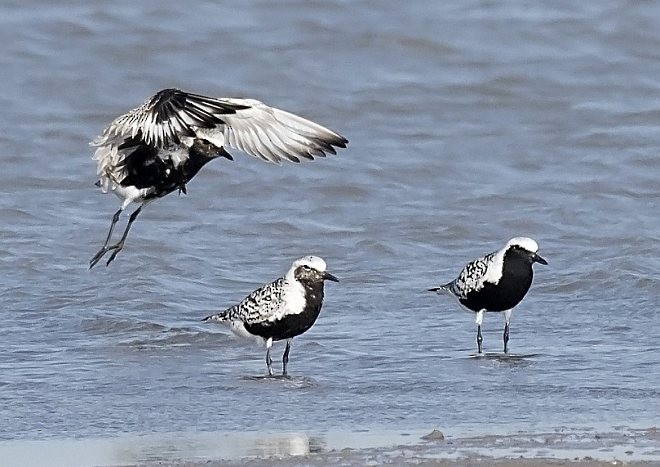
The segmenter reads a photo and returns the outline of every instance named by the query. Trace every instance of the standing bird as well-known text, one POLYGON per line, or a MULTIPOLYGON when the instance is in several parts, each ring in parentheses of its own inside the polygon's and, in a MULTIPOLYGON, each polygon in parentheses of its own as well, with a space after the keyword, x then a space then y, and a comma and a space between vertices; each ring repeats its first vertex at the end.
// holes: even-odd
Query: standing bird
POLYGON ((482 354, 482 343, 481 326, 484 312, 504 312, 505 325, 503 338, 504 342, 504 353, 508 352, 509 326, 512 309, 523 299, 530 287, 533 279, 532 263, 537 262, 547 266, 547 261, 537 254, 538 248, 537 242, 530 238, 524 237, 516 237, 508 241, 504 248, 468 263, 455 280, 443 285, 428 290, 440 293, 449 293, 458 299, 460 305, 465 309, 476 314, 478 352, 482 354))
POLYGON ((324 280, 339 282, 337 278, 326 271, 326 262, 317 256, 306 256, 295 261, 285 276, 254 291, 238 304, 219 313, 206 317, 203 321, 217 321, 227 326, 236 334, 242 337, 256 340, 267 347, 266 362, 269 375, 273 375, 270 351, 273 342, 286 339, 286 346, 283 356, 283 375, 287 375, 287 367, 292 339, 310 329, 318 317, 321 310, 324 294, 324 280))
POLYGON ((110 264, 123 247, 130 228, 145 205, 176 190, 186 195, 186 185, 207 162, 219 157, 234 160, 224 147, 235 148, 265 161, 279 164, 283 160, 298 162, 337 153, 335 148, 345 148, 349 141, 337 133, 296 115, 271 107, 252 99, 216 98, 184 92, 177 89, 166 89, 159 92, 140 106, 116 118, 91 144, 97 148, 93 157, 97 162, 98 185, 104 193, 111 190, 123 200, 120 209, 115 213, 104 245, 90 261, 90 270, 107 252, 113 252, 105 265, 110 264), (133 201, 140 206, 131 214, 121 239, 115 244, 109 246, 113 230, 122 213, 133 201))

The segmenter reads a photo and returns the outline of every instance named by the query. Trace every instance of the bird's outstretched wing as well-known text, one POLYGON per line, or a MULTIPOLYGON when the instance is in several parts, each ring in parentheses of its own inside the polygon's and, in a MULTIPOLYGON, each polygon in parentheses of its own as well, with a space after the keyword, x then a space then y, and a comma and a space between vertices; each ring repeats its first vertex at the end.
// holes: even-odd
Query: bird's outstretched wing
POLYGON ((202 321, 218 321, 222 322, 239 321, 249 325, 270 321, 276 318, 283 309, 284 299, 284 278, 280 278, 275 281, 264 286, 254 291, 239 303, 219 313, 207 317, 202 321))
POLYGON ((280 163, 283 159, 298 163, 305 159, 312 160, 316 157, 324 157, 328 154, 336 154, 336 148, 345 148, 348 142, 346 138, 314 122, 293 114, 267 105, 257 100, 225 98, 218 100, 238 110, 234 113, 222 116, 223 123, 213 128, 203 128, 197 131, 198 136, 206 138, 215 145, 232 147, 268 162, 280 163))
POLYGON ((212 128, 219 124, 223 123, 222 116, 234 113, 238 110, 247 108, 239 103, 235 104, 219 99, 186 92, 176 89, 166 89, 158 92, 140 106, 116 118, 92 144, 96 146, 100 146, 112 142, 137 139, 147 145, 158 148, 163 148, 180 144, 181 137, 195 137, 197 128, 212 128))
POLYGON ((164 89, 138 107, 116 118, 92 144, 97 147, 93 159, 97 161, 97 171, 103 191, 113 188, 127 176, 126 161, 129 156, 134 155, 141 158, 147 155, 156 156, 164 160, 171 159, 176 166, 188 158, 188 151, 194 139, 203 138, 219 148, 232 147, 269 162, 280 163, 283 159, 295 162, 336 153, 336 148, 345 148, 348 142, 344 137, 322 126, 291 113, 268 106, 257 100, 226 98, 214 98, 173 89, 164 89))

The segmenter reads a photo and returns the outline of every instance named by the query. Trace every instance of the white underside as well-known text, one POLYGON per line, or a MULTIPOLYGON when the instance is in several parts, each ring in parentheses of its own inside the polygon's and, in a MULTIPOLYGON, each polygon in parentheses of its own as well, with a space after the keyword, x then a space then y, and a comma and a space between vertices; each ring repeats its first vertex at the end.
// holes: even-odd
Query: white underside
POLYGON ((484 311, 485 310, 482 310, 476 313, 475 322, 478 326, 481 326, 483 321, 484 311))
MULTIPOLYGON (((475 314, 475 324, 481 326, 483 322, 484 314, 486 313, 485 309, 475 313, 474 311, 467 308, 461 305, 462 310, 475 314)), ((509 323, 511 318, 512 313, 513 309, 507 310, 500 312, 503 318, 505 323, 509 323)), ((488 312, 491 313, 496 313, 494 312, 488 312)))
MULTIPOLYGON (((259 336, 249 333, 246 329, 243 322, 235 320, 233 321, 223 321, 222 324, 228 326, 233 333, 238 336, 244 339, 249 340, 258 344, 270 347, 267 340, 259 336)), ((271 346, 273 340, 269 339, 271 346)))
POLYGON ((112 192, 121 199, 123 200, 122 205, 122 209, 124 209, 133 202, 139 203, 143 201, 145 197, 149 194, 149 189, 139 189, 134 186, 125 186, 113 184, 112 188, 112 192))
POLYGON ((513 310, 505 310, 506 311, 502 312, 503 314, 503 318, 504 316, 505 323, 509 323, 510 321, 511 315, 513 310))

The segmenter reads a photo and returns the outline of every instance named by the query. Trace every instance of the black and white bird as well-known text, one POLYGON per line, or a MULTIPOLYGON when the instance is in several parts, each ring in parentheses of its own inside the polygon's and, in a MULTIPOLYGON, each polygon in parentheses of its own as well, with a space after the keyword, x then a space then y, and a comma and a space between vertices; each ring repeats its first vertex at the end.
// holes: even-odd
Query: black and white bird
POLYGON ((269 375, 273 375, 270 351, 274 341, 286 340, 286 346, 283 356, 283 375, 287 375, 287 367, 292 339, 310 329, 317 319, 321 310, 324 294, 324 280, 339 282, 335 276, 326 271, 326 262, 317 256, 307 256, 294 261, 286 275, 254 291, 238 304, 216 314, 206 317, 202 321, 217 321, 227 326, 238 336, 254 340, 267 347, 266 362, 269 375))
POLYGON ((207 162, 219 157, 234 160, 225 148, 234 148, 265 161, 279 164, 284 160, 296 163, 336 153, 336 148, 345 148, 348 142, 346 138, 324 127, 294 114, 268 106, 258 100, 231 98, 216 98, 184 92, 177 89, 166 89, 157 93, 140 106, 116 118, 91 144, 97 148, 93 157, 97 162, 98 185, 104 193, 112 190, 122 201, 120 209, 115 213, 104 245, 90 261, 90 269, 108 252, 113 251, 106 264, 112 262, 123 246, 131 226, 145 205, 174 191, 186 194, 186 185, 207 162), (120 241, 109 246, 113 230, 122 213, 133 202, 140 206, 132 213, 120 241))
POLYGON ((462 307, 468 311, 476 313, 478 353, 482 354, 482 343, 481 326, 484 312, 503 312, 505 321, 504 336, 504 352, 508 353, 508 348, 510 321, 512 310, 524 297, 530 288, 533 278, 532 263, 537 262, 544 265, 549 263, 538 254, 538 243, 532 239, 525 237, 518 237, 510 239, 503 248, 467 264, 456 279, 446 284, 428 290, 453 295, 462 307))

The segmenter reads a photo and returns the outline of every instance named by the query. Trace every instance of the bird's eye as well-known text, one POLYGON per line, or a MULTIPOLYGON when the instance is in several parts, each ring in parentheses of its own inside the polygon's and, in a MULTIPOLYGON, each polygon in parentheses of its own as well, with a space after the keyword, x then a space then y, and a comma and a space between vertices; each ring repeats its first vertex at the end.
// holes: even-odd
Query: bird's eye
POLYGON ((308 270, 310 270, 310 267, 307 265, 303 265, 303 269, 308 270))

